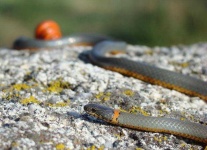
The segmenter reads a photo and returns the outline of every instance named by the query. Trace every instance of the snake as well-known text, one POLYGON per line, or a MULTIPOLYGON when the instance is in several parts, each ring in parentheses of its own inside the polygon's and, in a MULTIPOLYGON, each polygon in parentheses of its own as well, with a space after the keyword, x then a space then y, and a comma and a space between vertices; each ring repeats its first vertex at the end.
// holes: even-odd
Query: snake
POLYGON ((16 39, 13 43, 12 49, 13 48, 14 49, 23 50, 21 49, 37 50, 43 48, 47 48, 47 49, 56 47, 60 47, 70 45, 92 46, 102 41, 109 40, 113 41, 114 39, 110 37, 96 34, 89 34, 85 33, 75 34, 71 34, 70 36, 62 37, 62 33, 61 33, 59 25, 53 20, 46 20, 41 22, 36 26, 35 33, 35 38, 30 38, 23 36, 16 39))
MULTIPOLYGON (((125 58, 121 58, 107 57, 106 54, 114 50, 118 50, 126 53, 127 43, 120 41, 115 40, 112 38, 105 36, 90 34, 77 34, 66 37, 57 39, 49 40, 34 39, 25 37, 21 37, 16 40, 13 45, 13 48, 18 49, 29 49, 50 48, 63 46, 68 45, 89 45, 93 47, 89 55, 90 60, 94 64, 109 70, 115 71, 127 76, 130 76, 149 83, 159 85, 169 89, 172 89, 191 96, 195 96, 207 101, 207 83, 194 77, 189 76, 167 70, 163 69, 147 64, 143 62, 133 61, 125 58)), ((84 106, 84 110, 89 114, 93 116, 115 125, 126 127, 134 129, 147 131, 154 132, 159 132, 171 134, 191 139, 200 142, 207 144, 207 126, 198 123, 194 123, 189 121, 182 121, 178 119, 169 118, 163 117, 152 117, 127 113, 122 111, 97 104, 88 104, 84 106)))
POLYGON ((112 40, 113 42, 113 38, 107 37, 109 36, 105 36, 94 34, 90 34, 84 33, 86 34, 81 33, 83 34, 75 34, 65 37, 57 39, 51 40, 49 40, 35 39, 22 36, 15 40, 12 47, 15 49, 34 49, 34 50, 42 48, 49 48, 60 47, 70 45, 77 45, 92 46, 102 41, 108 40, 112 40))
MULTIPOLYGON (((114 50, 119 50, 125 53, 127 45, 125 42, 115 41, 104 41, 95 45, 90 54, 90 58, 93 63, 106 69, 118 72, 122 74, 136 78, 152 84, 156 84, 170 89, 176 90, 185 94, 192 96, 196 96, 201 98, 207 101, 207 83, 194 77, 189 76, 174 72, 159 68, 142 62, 134 61, 124 58, 106 57, 106 54, 114 50)), ((117 125, 134 129, 155 132, 160 132, 177 135, 183 137, 207 144, 207 126, 198 123, 194 123, 189 121, 182 121, 178 119, 169 118, 163 117, 151 117, 123 112, 109 108, 108 107, 96 104, 89 104, 84 106, 84 110, 89 114, 100 119, 104 120, 109 123, 117 125)))
POLYGON ((134 114, 121 111, 117 109, 113 109, 102 105, 96 104, 91 103, 84 106, 84 110, 89 114, 95 117, 105 121, 112 124, 133 129, 147 131, 152 132, 156 132, 172 134, 183 137, 187 138, 203 143, 207 144, 207 126, 201 124, 188 121, 185 120, 183 121, 176 119, 164 117, 156 117, 146 116, 139 114, 134 114))
POLYGON ((197 78, 181 74, 176 72, 170 71, 163 69, 144 63, 145 62, 134 61, 128 60, 130 59, 122 58, 106 57, 105 55, 109 52, 114 50, 118 50, 123 52, 127 52, 126 51, 127 44, 125 42, 115 41, 103 41, 103 42, 96 44, 92 50, 90 54, 90 58, 94 64, 95 64, 106 69, 107 69, 118 72, 127 76, 131 76, 149 83, 159 85, 169 89, 172 89, 186 94, 192 96, 196 96, 207 101, 207 82, 205 82, 197 78))

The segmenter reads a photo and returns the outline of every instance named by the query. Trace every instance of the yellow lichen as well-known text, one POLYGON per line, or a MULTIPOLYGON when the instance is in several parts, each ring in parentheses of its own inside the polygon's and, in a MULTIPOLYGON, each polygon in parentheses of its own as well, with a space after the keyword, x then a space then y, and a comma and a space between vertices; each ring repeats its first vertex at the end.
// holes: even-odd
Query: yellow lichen
POLYGON ((181 115, 180 120, 185 121, 183 120, 188 120, 188 118, 191 120, 196 121, 196 118, 192 115, 185 112, 183 112, 181 113, 182 117, 181 115))
POLYGON ((18 143, 14 141, 11 143, 11 147, 14 147, 12 148, 17 147, 19 146, 19 143, 18 143))
POLYGON ((135 106, 131 108, 129 112, 131 113, 135 113, 139 112, 143 115, 145 116, 149 116, 149 113, 145 111, 140 107, 137 107, 135 106))
POLYGON ((106 92, 103 98, 104 101, 106 101, 110 100, 111 93, 110 92, 106 92))
POLYGON ((195 117, 192 115, 188 116, 192 119, 190 120, 195 120, 195 117))
POLYGON ((134 150, 145 150, 142 148, 138 148, 138 147, 134 150))
POLYGON ((158 116, 164 116, 162 115, 167 114, 169 113, 165 110, 158 110, 159 114, 158 116))
POLYGON ((165 141, 167 141, 168 137, 166 136, 164 136, 163 139, 165 141))
POLYGON ((121 108, 118 109, 123 112, 129 112, 121 108))
POLYGON ((161 114, 162 116, 163 112, 162 110, 158 110, 160 116, 161 114))
POLYGON ((12 86, 14 87, 13 88, 18 91, 23 90, 29 89, 31 87, 25 84, 16 84, 12 86))
POLYGON ((96 146, 94 145, 91 146, 86 149, 89 150, 95 150, 96 148, 96 146))
POLYGON ((149 49, 145 51, 144 54, 147 55, 153 55, 153 52, 155 52, 151 49, 149 49))
POLYGON ((175 66, 179 66, 180 67, 185 68, 189 66, 189 63, 187 62, 173 62, 175 61, 169 63, 175 66))
POLYGON ((160 137, 156 137, 155 135, 154 140, 155 140, 159 142, 162 142, 167 140, 167 137, 166 136, 160 137))
POLYGON ((47 103, 48 106, 53 107, 65 107, 69 105, 70 101, 69 99, 68 101, 64 102, 58 102, 53 104, 51 103, 47 103))
POLYGON ((121 140, 121 135, 119 134, 115 134, 115 137, 119 140, 121 140))
POLYGON ((183 68, 185 68, 189 66, 189 63, 187 62, 183 62, 185 63, 181 63, 180 66, 183 68))
POLYGON ((9 86, 6 87, 1 91, 5 93, 4 94, 3 98, 7 100, 10 100, 15 98, 16 99, 20 99, 22 98, 20 92, 21 91, 25 91, 32 88, 32 86, 30 86, 24 83, 20 83, 16 84, 9 86))
POLYGON ((67 89, 71 86, 70 85, 68 82, 64 82, 61 78, 59 79, 58 79, 49 83, 49 86, 45 89, 50 92, 58 93, 62 92, 63 89, 67 89))
POLYGON ((32 88, 26 84, 22 83, 20 84, 15 84, 9 87, 4 88, 2 91, 2 92, 6 93, 10 93, 8 92, 13 93, 23 90, 26 90, 30 88, 32 88))
POLYGON ((185 147, 187 145, 185 143, 181 143, 180 145, 181 147, 185 147))
POLYGON ((91 146, 86 149, 89 150, 104 150, 104 146, 103 145, 99 147, 99 148, 94 145, 91 146))
POLYGON ((102 145, 97 149, 100 150, 104 150, 105 146, 104 148, 104 145, 102 145))
POLYGON ((30 96, 30 97, 23 99, 19 102, 22 104, 26 104, 25 105, 29 103, 34 103, 39 104, 41 102, 34 97, 35 96, 30 96))
POLYGON ((13 92, 15 91, 7 91, 9 92, 5 91, 4 92, 5 94, 1 97, 7 100, 10 100, 14 98, 20 98, 20 94, 18 93, 13 92))
POLYGON ((99 99, 105 94, 102 92, 99 93, 94 96, 98 99, 99 99))
POLYGON ((61 143, 57 144, 55 145, 57 146, 55 146, 57 150, 64 150, 65 149, 65 145, 61 143))
POLYGON ((133 91, 129 89, 125 90, 124 89, 123 93, 128 96, 133 96, 134 95, 134 91, 133 91))
POLYGON ((100 100, 106 101, 110 100, 111 93, 109 92, 104 92, 106 93, 101 92, 97 94, 94 96, 98 99, 102 99, 100 100))
POLYGON ((183 117, 180 118, 181 121, 185 121, 187 119, 183 117))
POLYGON ((167 137, 166 136, 162 137, 158 137, 154 136, 154 140, 159 142, 160 143, 167 140, 167 137))

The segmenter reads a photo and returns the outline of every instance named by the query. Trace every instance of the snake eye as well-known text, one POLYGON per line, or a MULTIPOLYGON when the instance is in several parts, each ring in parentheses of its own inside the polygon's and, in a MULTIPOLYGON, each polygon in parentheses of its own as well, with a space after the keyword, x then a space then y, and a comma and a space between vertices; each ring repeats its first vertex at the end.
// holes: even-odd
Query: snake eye
POLYGON ((62 34, 61 36, 61 32, 58 24, 54 21, 50 20, 47 20, 42 22, 36 27, 35 34, 36 39, 47 40, 53 40, 61 38, 62 34))
POLYGON ((95 113, 96 111, 97 110, 93 108, 92 107, 91 112, 95 113))

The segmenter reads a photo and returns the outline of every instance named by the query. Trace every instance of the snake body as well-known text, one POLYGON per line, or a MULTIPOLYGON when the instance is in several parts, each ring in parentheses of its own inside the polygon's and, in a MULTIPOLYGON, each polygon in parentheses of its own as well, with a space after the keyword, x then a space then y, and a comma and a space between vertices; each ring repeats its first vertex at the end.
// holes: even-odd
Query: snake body
POLYGON ((161 117, 153 117, 133 114, 124 112, 104 106, 96 104, 88 104, 84 106, 84 110, 89 114, 93 116, 103 120, 109 123, 129 128, 153 132, 159 132, 168 133, 180 136, 198 141, 207 144, 207 126, 206 126, 188 121, 181 121, 177 119, 161 117))
POLYGON ((76 34, 69 36, 54 40, 42 40, 29 38, 25 37, 21 37, 14 41, 13 46, 14 49, 31 49, 46 48, 50 48, 63 46, 68 45, 88 45, 90 46, 105 40, 113 40, 112 38, 105 36, 93 34, 76 34))
POLYGON ((107 69, 121 73, 125 75, 134 77, 149 83, 160 85, 167 88, 176 90, 191 96, 197 96, 205 100, 207 100, 207 82, 205 82, 196 78, 185 75, 155 67, 142 62, 134 61, 129 60, 124 58, 120 58, 106 57, 106 53, 115 50, 126 51, 126 46, 127 46, 125 42, 103 41, 103 42, 96 44, 93 49, 90 55, 91 60, 95 63, 95 64, 107 69))

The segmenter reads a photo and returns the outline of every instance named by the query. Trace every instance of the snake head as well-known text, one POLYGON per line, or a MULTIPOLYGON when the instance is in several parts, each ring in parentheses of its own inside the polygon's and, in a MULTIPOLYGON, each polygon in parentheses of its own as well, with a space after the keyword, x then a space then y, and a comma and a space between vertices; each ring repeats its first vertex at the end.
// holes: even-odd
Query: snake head
POLYGON ((92 116, 93 116, 99 119, 102 119, 108 122, 110 119, 111 121, 114 113, 114 110, 108 107, 96 104, 88 104, 84 106, 84 110, 89 114, 92 116))

